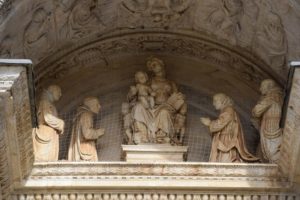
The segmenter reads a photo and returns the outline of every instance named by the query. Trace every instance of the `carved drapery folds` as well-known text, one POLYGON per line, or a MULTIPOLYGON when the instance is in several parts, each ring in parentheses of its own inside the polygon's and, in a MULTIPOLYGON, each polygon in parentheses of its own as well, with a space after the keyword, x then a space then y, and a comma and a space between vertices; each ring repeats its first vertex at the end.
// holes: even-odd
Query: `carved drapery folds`
POLYGON ((210 132, 212 136, 212 144, 209 162, 230 162, 234 163, 247 162, 257 162, 260 160, 248 152, 245 143, 243 129, 240 119, 233 106, 233 102, 231 98, 226 95, 222 93, 218 93, 213 96, 213 101, 214 107, 218 110, 220 110, 220 114, 216 120, 212 120, 209 118, 201 118, 201 122, 208 127, 210 132))
POLYGON ((136 72, 135 77, 136 85, 131 86, 127 96, 128 102, 123 104, 122 112, 123 112, 125 134, 126 138, 127 144, 143 144, 148 143, 171 144, 182 144, 183 140, 186 119, 187 107, 184 95, 178 91, 178 89, 175 83, 166 79, 166 74, 165 65, 163 61, 157 58, 151 57, 147 63, 148 70, 154 75, 149 80, 148 75, 142 71, 136 72))
POLYGON ((54 102, 59 100, 61 96, 61 90, 59 86, 55 85, 50 85, 47 89, 43 91, 38 107, 37 113, 38 119, 38 127, 33 130, 33 147, 35 155, 35 160, 40 162, 53 161, 57 161, 59 154, 59 134, 63 134, 64 130, 64 121, 58 117, 58 113, 54 104, 54 102))
POLYGON ((67 15, 67 20, 63 26, 60 31, 61 38, 77 39, 88 35, 97 32, 99 32, 105 28, 104 24, 102 22, 100 17, 100 13, 98 3, 99 5, 98 0, 69 0, 67 5, 64 5, 64 12, 66 12, 68 16, 67 15))
POLYGON ((254 118, 254 123, 258 130, 260 130, 260 142, 262 154, 264 159, 271 163, 278 163, 280 156, 280 150, 282 139, 282 129, 280 126, 281 115, 282 111, 283 99, 283 94, 281 89, 274 81, 270 79, 265 79, 261 84, 260 90, 262 95, 256 106, 252 109, 252 114, 254 118))
POLYGON ((99 100, 95 97, 88 97, 83 100, 83 105, 78 108, 77 113, 73 121, 74 122, 72 131, 71 140, 68 153, 68 161, 98 161, 98 157, 96 147, 96 140, 104 134, 104 129, 93 129, 93 115, 98 114, 100 110, 100 105, 99 100))

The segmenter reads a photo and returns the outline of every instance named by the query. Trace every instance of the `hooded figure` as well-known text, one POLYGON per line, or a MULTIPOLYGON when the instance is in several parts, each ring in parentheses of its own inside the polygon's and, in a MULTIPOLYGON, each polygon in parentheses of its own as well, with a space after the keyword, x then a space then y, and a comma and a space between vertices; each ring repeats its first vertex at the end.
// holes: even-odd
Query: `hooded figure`
POLYGON ((98 114, 101 107, 97 98, 93 97, 89 97, 84 99, 83 106, 80 106, 75 117, 73 126, 71 140, 68 153, 68 161, 98 161, 97 151, 96 146, 96 140, 105 133, 103 129, 93 129, 93 115, 98 114))
POLYGON ((260 137, 261 149, 263 154, 263 158, 272 163, 276 163, 278 161, 280 154, 280 149, 282 137, 282 130, 280 127, 280 122, 282 110, 283 98, 282 90, 277 85, 273 80, 267 79, 262 82, 260 89, 262 96, 260 100, 257 104, 252 110, 252 114, 260 123, 260 137))
POLYGON ((208 127, 212 135, 212 144, 209 162, 228 162, 232 163, 237 162, 254 162, 260 160, 249 153, 246 147, 244 140, 243 132, 240 120, 235 110, 234 111, 232 100, 225 94, 220 93, 213 96, 213 101, 214 107, 218 110, 220 110, 220 114, 217 120, 211 120, 208 118, 201 118, 201 122, 208 127))

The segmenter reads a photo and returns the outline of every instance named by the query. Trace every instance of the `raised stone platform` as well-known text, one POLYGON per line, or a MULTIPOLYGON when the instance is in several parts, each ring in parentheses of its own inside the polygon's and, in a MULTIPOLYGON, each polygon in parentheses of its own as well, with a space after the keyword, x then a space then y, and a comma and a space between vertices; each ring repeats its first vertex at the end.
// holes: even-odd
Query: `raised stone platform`
POLYGON ((122 149, 125 154, 125 161, 130 162, 148 163, 157 162, 184 162, 184 156, 187 152, 188 148, 187 146, 174 146, 163 144, 148 144, 146 145, 122 145, 122 149))

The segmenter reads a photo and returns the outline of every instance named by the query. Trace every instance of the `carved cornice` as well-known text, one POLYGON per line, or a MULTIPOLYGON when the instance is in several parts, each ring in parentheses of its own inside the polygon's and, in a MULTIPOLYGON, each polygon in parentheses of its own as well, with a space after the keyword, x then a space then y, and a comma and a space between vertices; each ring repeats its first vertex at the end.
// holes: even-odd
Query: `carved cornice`
POLYGON ((127 163, 122 162, 106 163, 98 162, 94 163, 80 162, 57 162, 53 163, 36 163, 29 177, 25 180, 23 185, 19 189, 25 188, 40 189, 44 187, 61 188, 92 188, 96 187, 100 189, 106 188, 113 189, 129 188, 133 189, 140 188, 156 189, 169 188, 175 188, 190 189, 194 188, 203 189, 207 188, 214 189, 227 189, 241 188, 245 189, 250 188, 258 190, 266 188, 277 190, 287 190, 290 186, 287 180, 280 178, 279 171, 277 165, 255 164, 230 164, 208 163, 155 163, 149 164, 127 163))

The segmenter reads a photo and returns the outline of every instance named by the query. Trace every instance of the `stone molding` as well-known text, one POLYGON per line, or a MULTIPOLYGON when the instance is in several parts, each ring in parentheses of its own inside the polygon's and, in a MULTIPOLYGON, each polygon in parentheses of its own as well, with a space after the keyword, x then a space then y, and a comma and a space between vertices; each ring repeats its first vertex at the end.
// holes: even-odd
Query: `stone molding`
POLYGON ((250 52, 242 51, 238 48, 225 44, 221 45, 208 38, 203 35, 197 34, 192 36, 192 32, 182 32, 174 33, 166 31, 164 32, 146 31, 142 32, 126 31, 119 31, 116 33, 109 33, 101 35, 94 35, 77 41, 77 42, 61 48, 61 50, 53 54, 39 63, 35 68, 36 72, 36 80, 40 85, 37 86, 42 88, 46 80, 53 80, 62 78, 66 76, 74 70, 80 70, 89 65, 102 62, 106 63, 109 56, 130 53, 134 55, 138 52, 139 54, 156 52, 153 50, 159 50, 161 53, 184 56, 193 57, 213 65, 217 65, 231 69, 236 74, 243 79, 257 84, 267 77, 271 77, 279 83, 283 84, 282 79, 270 70, 265 63, 250 52))
POLYGON ((35 163, 30 175, 19 187, 19 189, 31 189, 38 190, 48 187, 59 189, 84 188, 113 189, 131 188, 132 189, 169 189, 173 188, 190 189, 196 188, 201 189, 220 189, 229 190, 239 188, 243 189, 262 190, 266 188, 273 191, 287 191, 290 186, 288 180, 280 177, 277 165, 259 164, 231 164, 209 163, 143 163, 145 164, 118 162, 109 163, 97 162, 93 163, 85 162, 51 162, 47 163, 35 163))
POLYGON ((144 164, 137 163, 115 162, 69 162, 64 162, 35 163, 32 171, 30 175, 31 178, 36 177, 52 177, 56 176, 60 177, 73 175, 76 176, 116 176, 120 175, 133 176, 170 176, 193 177, 205 177, 203 176, 219 177, 228 176, 233 177, 272 178, 277 179, 279 174, 278 166, 274 164, 251 164, 211 163, 195 163, 191 162, 185 163, 176 162, 170 163, 142 163, 144 164))
POLYGON ((198 192, 195 191, 191 192, 170 191, 158 192, 143 192, 139 191, 133 192, 117 192, 113 191, 109 192, 54 192, 43 192, 45 193, 38 192, 34 192, 23 194, 17 194, 13 195, 13 199, 20 200, 43 200, 41 199, 50 200, 101 200, 299 200, 300 196, 292 193, 283 193, 253 192, 223 192, 225 193, 219 192, 208 191, 198 192))

